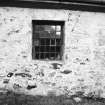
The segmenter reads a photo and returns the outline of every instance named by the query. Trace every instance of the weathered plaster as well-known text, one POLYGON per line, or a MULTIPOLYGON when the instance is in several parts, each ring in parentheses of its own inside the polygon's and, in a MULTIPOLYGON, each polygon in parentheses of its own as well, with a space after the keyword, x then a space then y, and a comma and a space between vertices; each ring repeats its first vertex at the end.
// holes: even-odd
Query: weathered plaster
POLYGON ((10 89, 11 90, 28 94, 37 95, 37 94, 44 95, 54 94, 59 95, 63 94, 70 95, 74 94, 79 91, 83 92, 83 94, 89 96, 93 95, 97 97, 105 97, 105 54, 105 20, 104 22, 105 17, 105 13, 85 12, 79 11, 63 10, 31 9, 26 8, 0 7, 0 88, 10 89), (64 49, 63 60, 61 61, 44 61, 32 60, 32 20, 58 20, 65 21, 64 49))

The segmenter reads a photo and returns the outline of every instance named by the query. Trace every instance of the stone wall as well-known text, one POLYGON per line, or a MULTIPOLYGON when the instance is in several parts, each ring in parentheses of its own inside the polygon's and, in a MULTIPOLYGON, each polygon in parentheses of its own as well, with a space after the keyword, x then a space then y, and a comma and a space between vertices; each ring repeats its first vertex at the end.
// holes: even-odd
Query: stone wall
POLYGON ((52 94, 59 95, 72 95, 81 92, 87 96, 105 97, 105 20, 105 13, 87 12, 79 11, 65 10, 35 9, 24 8, 6 7, 0 7, 0 89, 7 89, 27 94, 38 95, 48 95, 52 94), (65 21, 64 40, 64 52, 62 61, 44 61, 32 60, 32 20, 58 20, 65 21))

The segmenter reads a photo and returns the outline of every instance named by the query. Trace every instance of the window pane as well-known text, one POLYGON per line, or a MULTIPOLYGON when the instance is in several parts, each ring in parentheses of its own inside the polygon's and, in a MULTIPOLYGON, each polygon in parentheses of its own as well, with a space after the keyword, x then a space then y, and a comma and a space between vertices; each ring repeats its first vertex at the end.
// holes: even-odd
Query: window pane
POLYGON ((51 25, 53 26, 49 25, 44 25, 44 29, 46 30, 43 31, 47 31, 49 33, 54 33, 55 31, 55 26, 51 25))
POLYGON ((56 30, 56 27, 57 26, 53 25, 50 27, 54 30, 56 30))
POLYGON ((35 46, 39 46, 39 40, 34 40, 33 45, 35 46))
POLYGON ((56 32, 56 37, 60 38, 61 32, 56 32))
POLYGON ((40 45, 46 45, 46 40, 42 39, 40 39, 40 45))
POLYGON ((48 46, 46 46, 46 52, 50 52, 50 47, 48 46))
POLYGON ((55 52, 56 50, 56 48, 54 47, 50 47, 50 52, 55 52))
POLYGON ((38 31, 44 31, 44 29, 43 25, 35 25, 35 29, 33 29, 37 32, 38 31))
POLYGON ((36 46, 35 48, 35 52, 39 52, 39 46, 36 46))
POLYGON ((57 54, 56 52, 56 60, 62 59, 61 58, 60 52, 59 51, 57 54))
POLYGON ((59 46, 56 47, 56 52, 60 52, 61 47, 59 46))
POLYGON ((40 53, 40 59, 44 59, 45 55, 44 57, 45 54, 44 53, 40 53))
POLYGON ((56 45, 61 45, 61 39, 56 39, 56 45))
POLYGON ((55 39, 51 39, 50 41, 51 41, 50 45, 53 46, 57 45, 56 44, 56 43, 55 39))
POLYGON ((46 46, 40 46, 40 52, 46 52, 46 46))
POLYGON ((38 53, 36 53, 35 56, 36 59, 40 59, 40 54, 38 53))
POLYGON ((54 60, 55 58, 55 53, 50 53, 50 57, 49 58, 50 60, 54 60))
POLYGON ((34 34, 33 32, 33 37, 34 39, 39 38, 40 35, 39 32, 35 32, 34 34))
POLYGON ((49 53, 45 53, 45 59, 48 60, 49 58, 49 53))
POLYGON ((59 25, 56 26, 56 31, 61 31, 61 26, 59 25))
POLYGON ((48 39, 44 39, 46 40, 46 45, 49 46, 50 44, 50 39, 46 38, 48 39))

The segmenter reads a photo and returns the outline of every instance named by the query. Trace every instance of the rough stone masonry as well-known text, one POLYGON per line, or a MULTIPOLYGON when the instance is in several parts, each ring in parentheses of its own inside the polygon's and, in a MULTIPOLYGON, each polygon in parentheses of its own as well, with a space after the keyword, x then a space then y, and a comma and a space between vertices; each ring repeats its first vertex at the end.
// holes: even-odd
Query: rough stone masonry
POLYGON ((0 89, 7 89, 12 90, 16 92, 21 92, 26 94, 37 95, 48 95, 52 94, 59 95, 72 95, 78 92, 82 92, 85 96, 93 95, 97 97, 105 97, 105 13, 76 11, 69 10, 43 9, 18 8, 12 7, 0 7, 0 89), (65 21, 64 38, 63 60, 59 61, 49 61, 33 60, 32 57, 32 20, 56 20, 65 21))

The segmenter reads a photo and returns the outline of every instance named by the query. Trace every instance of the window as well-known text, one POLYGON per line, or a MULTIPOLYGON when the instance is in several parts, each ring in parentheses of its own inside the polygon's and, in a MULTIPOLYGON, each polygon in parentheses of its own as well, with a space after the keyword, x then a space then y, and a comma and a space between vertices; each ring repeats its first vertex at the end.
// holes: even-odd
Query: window
POLYGON ((34 20, 32 21, 33 25, 33 39, 32 46, 33 44, 32 51, 32 57, 33 59, 44 60, 61 60, 62 58, 62 53, 63 37, 63 30, 64 22, 58 21, 52 21, 38 20, 34 20))

